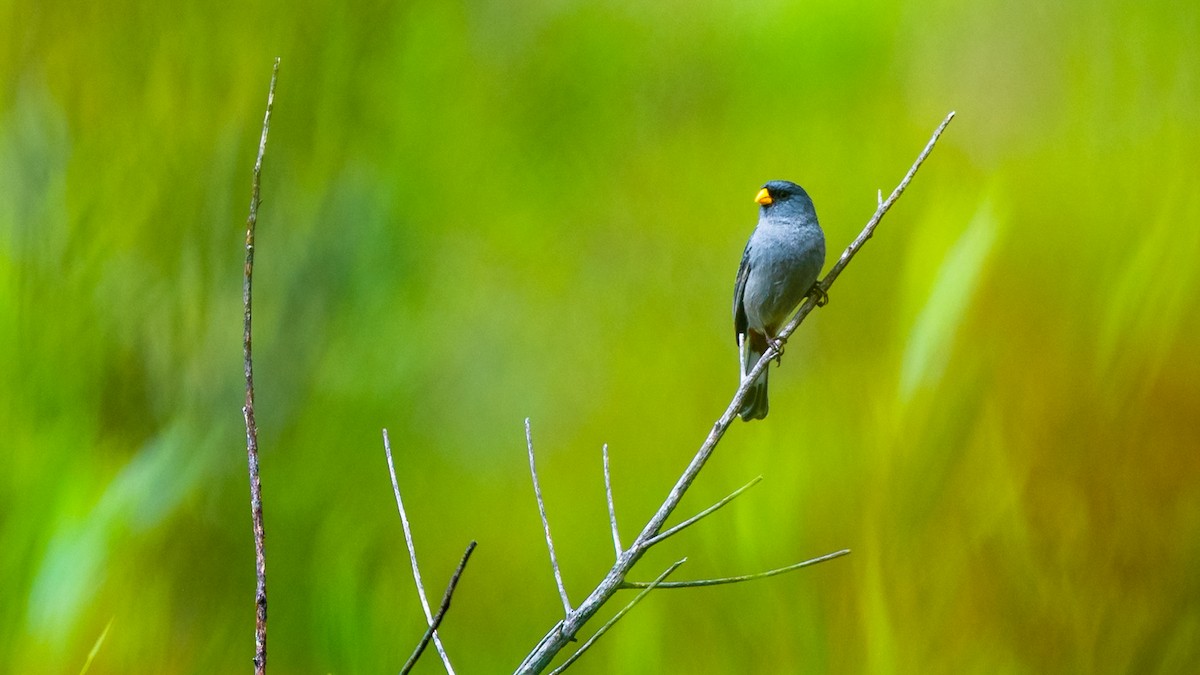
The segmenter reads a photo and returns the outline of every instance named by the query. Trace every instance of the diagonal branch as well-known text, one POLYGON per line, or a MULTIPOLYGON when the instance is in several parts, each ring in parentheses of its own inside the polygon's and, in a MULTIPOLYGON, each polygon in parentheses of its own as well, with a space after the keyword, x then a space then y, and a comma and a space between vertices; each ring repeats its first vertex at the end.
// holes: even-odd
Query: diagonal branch
POLYGON ((620 539, 615 511, 614 501, 612 492, 609 465, 608 445, 604 444, 602 452, 605 484, 608 510, 615 554, 619 558, 623 551, 620 539))
POLYGON ((441 658, 448 675, 454 675, 454 670, 438 634, 434 622, 434 618, 424 589, 408 519, 403 504, 394 468, 388 433, 384 428, 383 438, 387 462, 401 521, 418 595, 428 623, 431 628, 431 634, 436 650, 441 658))
POLYGON ((529 418, 525 418, 525 427, 529 462, 536 499, 543 526, 554 576, 564 608, 564 612, 567 617, 573 612, 564 586, 553 543, 543 498, 537 473, 529 418))
POLYGON ((646 541, 646 546, 653 546, 661 542, 720 509, 749 489, 755 486, 764 479, 760 475, 713 505, 694 516, 646 541))
POLYGON ((472 540, 467 547, 445 590, 441 604, 437 613, 423 635, 413 653, 400 671, 400 675, 405 675, 410 672, 426 648, 449 609, 452 596, 468 561, 478 542, 472 540))
POLYGON ((265 534, 263 522, 257 429, 254 407, 254 394, 252 348, 252 285, 255 245, 255 232, 260 195, 261 168, 265 153, 280 61, 277 57, 274 63, 258 151, 252 174, 252 193, 246 230, 243 296, 244 322, 243 330, 244 374, 246 389, 243 413, 246 428, 248 469, 251 495, 252 525, 255 543, 256 575, 255 605, 256 611, 255 650, 254 662, 256 675, 264 675, 266 671, 266 657, 267 599, 265 557, 265 534))
POLYGON ((621 587, 626 589, 675 588, 688 588, 720 585, 751 581, 775 576, 823 562, 849 554, 850 549, 843 549, 832 553, 783 567, 759 573, 721 578, 661 583, 651 582, 623 582, 621 587))
MULTIPOLYGON (((770 345, 753 369, 746 373, 726 411, 713 426, 704 442, 676 482, 661 505, 629 547, 619 556, 611 569, 576 610, 568 612, 566 617, 554 625, 519 666, 517 673, 541 673, 582 627, 621 587, 627 574, 650 547, 650 543, 658 534, 714 451, 724 434, 732 423, 751 386, 779 352, 770 345)), ((900 183, 887 199, 880 204, 860 234, 848 247, 820 284, 820 290, 827 292, 842 271, 870 237, 883 217, 899 198, 929 154, 955 113, 951 112, 941 123, 900 183)), ((816 306, 816 300, 811 296, 800 307, 793 318, 778 336, 781 342, 790 336, 816 306)))
POLYGON ((558 675, 564 671, 571 665, 618 621, 654 589, 661 586, 665 579, 688 559, 684 558, 674 563, 660 574, 655 580, 646 584, 643 591, 638 594, 624 607, 620 610, 560 666, 553 671, 550 675, 558 675))

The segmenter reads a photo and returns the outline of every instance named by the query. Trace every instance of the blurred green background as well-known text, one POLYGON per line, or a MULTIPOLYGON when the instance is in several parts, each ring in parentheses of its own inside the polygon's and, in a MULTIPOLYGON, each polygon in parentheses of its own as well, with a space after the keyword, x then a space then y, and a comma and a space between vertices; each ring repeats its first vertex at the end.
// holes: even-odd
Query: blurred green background
MULTIPOLYGON (((426 581, 437 596, 470 538, 480 541, 441 633, 460 673, 510 671, 560 614, 528 476, 521 420, 531 416, 546 499, 569 594, 578 603, 611 563, 599 449, 610 444, 617 508, 627 542, 646 520, 729 400, 738 379, 729 301, 740 252, 757 216, 752 196, 768 178, 796 179, 814 196, 834 259, 874 212, 877 189, 891 191, 948 110, 959 115, 900 203, 794 339, 773 378, 770 418, 733 428, 676 516, 696 512, 759 473, 766 480, 736 503, 650 554, 633 574, 646 580, 686 554, 678 579, 754 572, 847 547, 852 556, 754 585, 654 593, 574 667, 577 673, 915 673, 1187 672, 1200 661, 1200 279, 1200 4, 1179 2, 574 2, 250 3, 229 11, 197 4, 3 0, 0 15, 0 661, 7 672, 77 673, 110 623, 89 673, 249 672, 253 647, 253 558, 241 408, 241 271, 250 179, 273 57, 283 60, 264 174, 255 287, 256 370, 270 590, 270 670, 282 673, 396 672, 423 629, 379 436, 388 427, 426 581)), ((431 651, 417 671, 443 672, 431 651)))

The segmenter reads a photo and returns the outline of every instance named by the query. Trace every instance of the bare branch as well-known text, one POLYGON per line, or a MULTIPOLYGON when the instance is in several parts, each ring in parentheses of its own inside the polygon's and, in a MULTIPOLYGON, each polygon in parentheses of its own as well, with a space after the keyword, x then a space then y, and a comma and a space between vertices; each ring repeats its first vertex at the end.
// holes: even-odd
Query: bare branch
POLYGON ((729 584, 750 581, 775 576, 837 558, 849 554, 850 549, 844 549, 812 559, 760 573, 730 577, 662 583, 648 582, 624 582, 621 588, 632 589, 647 589, 652 587, 663 588, 691 588, 729 584))
POLYGON ((604 444, 602 452, 605 484, 608 510, 612 534, 615 555, 618 559, 623 551, 620 539, 615 511, 613 494, 612 492, 609 465, 608 445, 604 444))
POLYGON ((664 571, 653 581, 648 583, 641 592, 630 601, 626 606, 621 609, 559 667, 552 671, 551 675, 557 675, 563 672, 571 665, 618 621, 655 588, 661 586, 664 580, 680 566, 687 561, 686 557, 674 563, 664 571))
MULTIPOLYGON (((725 412, 713 426, 704 442, 676 482, 659 508, 630 545, 617 559, 612 568, 575 611, 570 611, 564 619, 556 623, 519 666, 517 673, 541 673, 589 619, 621 588, 627 574, 650 547, 650 543, 659 533, 735 418, 750 388, 778 353, 776 347, 768 346, 758 363, 743 378, 725 412)), ((925 147, 895 190, 882 202, 857 238, 852 242, 820 283, 819 290, 827 292, 841 272, 871 236, 882 218, 897 200, 932 150, 943 131, 955 115, 952 111, 939 125, 925 147)), ((780 344, 790 336, 816 306, 816 299, 810 296, 800 307, 793 318, 778 336, 780 344)))
MULTIPOLYGON (((827 290, 828 288, 871 236, 884 215, 899 198, 931 152, 942 133, 955 116, 955 112, 950 112, 939 125, 926 145, 900 183, 883 203, 879 205, 875 213, 859 235, 843 253, 837 262, 821 282, 823 288, 827 290)), ((798 325, 809 312, 799 313, 792 323, 798 325)), ((810 311, 815 302, 810 300, 803 305, 808 306, 810 311)))
POLYGON ((258 151, 252 174, 252 192, 246 231, 243 294, 244 324, 243 329, 244 373, 246 389, 243 413, 246 428, 248 467, 251 497, 252 524, 255 543, 256 577, 255 603, 256 609, 255 654, 253 661, 257 675, 265 675, 267 654, 266 636, 267 620, 267 601, 265 555, 265 536, 262 512, 262 502, 256 418, 255 420, 252 348, 252 285, 257 214, 260 201, 260 183, 262 163, 265 153, 280 61, 277 57, 274 63, 258 151))
POLYGON ((383 438, 387 462, 411 564, 412 571, 420 602, 424 611, 428 625, 432 628, 431 634, 436 650, 441 658, 448 675, 454 675, 454 670, 434 625, 434 618, 423 585, 411 532, 399 489, 393 462, 388 433, 384 428, 383 438))
POLYGON ((452 596, 473 551, 478 543, 473 539, 467 547, 445 590, 440 608, 419 642, 413 653, 401 669, 400 674, 405 675, 410 672, 424 651, 449 609, 452 596))
POLYGON ((564 615, 568 616, 573 612, 564 586, 553 543, 543 498, 537 473, 529 418, 525 418, 525 425, 529 462, 537 504, 542 522, 551 562, 555 579, 564 609, 564 615))
POLYGON ((710 507, 677 525, 646 541, 646 546, 653 546, 661 542, 688 527, 718 510, 746 491, 762 481, 762 476, 760 475, 710 507))

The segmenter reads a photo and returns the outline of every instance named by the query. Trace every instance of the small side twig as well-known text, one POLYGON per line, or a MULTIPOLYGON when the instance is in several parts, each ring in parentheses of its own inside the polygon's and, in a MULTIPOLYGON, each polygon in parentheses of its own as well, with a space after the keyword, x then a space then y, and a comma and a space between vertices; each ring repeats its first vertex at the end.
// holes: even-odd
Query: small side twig
POLYGON ((608 510, 615 554, 618 559, 622 555, 623 549, 621 544, 615 512, 615 508, 611 484, 609 465, 608 445, 604 444, 602 448, 604 476, 608 510))
POLYGON ((563 605, 565 615, 569 616, 572 610, 559 567, 549 525, 544 502, 536 469, 529 417, 525 419, 525 427, 529 462, 537 504, 543 526, 554 576, 563 605))
POLYGON ((813 565, 846 555, 850 553, 849 548, 790 565, 759 573, 721 578, 660 583, 650 582, 623 582, 621 587, 628 589, 649 589, 653 587, 668 589, 673 588, 691 588, 730 584, 768 578, 813 565))
POLYGON ((257 431, 254 407, 254 395, 252 349, 252 284, 255 244, 255 232, 260 195, 260 181, 262 164, 265 153, 280 61, 276 57, 273 68, 264 120, 252 176, 252 192, 246 231, 243 291, 243 307, 244 313, 243 340, 245 391, 245 402, 243 410, 246 431, 253 532, 255 543, 256 588, 255 593, 256 618, 254 663, 256 675, 264 675, 266 671, 267 647, 266 639, 267 617, 267 600, 265 554, 265 535, 263 521, 257 431))
POLYGON ((760 475, 711 506, 692 517, 647 540, 646 546, 654 546, 711 514, 723 507, 749 489, 760 483, 764 477, 760 475))
POLYGON ((410 672, 426 648, 437 629, 440 625, 449 609, 452 596, 473 551, 478 543, 473 539, 467 547, 445 590, 441 604, 437 613, 426 630, 414 651, 400 671, 400 675, 405 675, 410 672))
POLYGON ((434 618, 424 589, 408 519, 403 504, 394 467, 390 445, 390 441, 387 430, 383 429, 383 438, 386 457, 395 497, 400 516, 415 583, 421 605, 425 614, 428 625, 432 627, 431 635, 436 650, 441 658, 448 675, 454 675, 454 670, 434 625, 434 618))
POLYGON ((647 595, 656 588, 661 586, 665 579, 679 567, 687 561, 686 557, 674 563, 660 574, 655 580, 646 584, 643 591, 637 594, 634 598, 603 625, 587 640, 560 666, 551 672, 551 675, 558 675, 564 671, 597 641, 618 621, 622 618, 647 595))

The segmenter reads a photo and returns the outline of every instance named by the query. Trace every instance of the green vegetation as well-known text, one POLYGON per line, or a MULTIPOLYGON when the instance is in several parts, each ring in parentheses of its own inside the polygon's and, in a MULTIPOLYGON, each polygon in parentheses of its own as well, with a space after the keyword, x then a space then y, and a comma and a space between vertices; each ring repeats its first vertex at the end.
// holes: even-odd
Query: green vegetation
MULTIPOLYGON (((26 673, 249 673, 253 646, 253 558, 241 410, 241 248, 254 158, 273 57, 283 58, 258 222, 255 355, 270 591, 269 670, 281 673, 394 673, 424 630, 383 457, 380 428, 388 427, 426 583, 437 597, 470 538, 480 541, 441 632, 460 673, 510 671, 561 613, 527 472, 522 419, 532 417, 543 488, 568 591, 576 603, 612 563, 599 448, 610 444, 617 512, 627 540, 648 517, 727 403, 738 378, 729 302, 741 248, 755 221, 754 192, 769 178, 795 179, 814 197, 833 257, 854 237, 950 109, 959 115, 878 233, 796 335, 771 380, 771 417, 733 428, 679 511, 689 516, 760 473, 766 480, 732 505, 649 554, 634 577, 646 581, 686 554, 674 579, 751 573, 847 547, 852 556, 755 584, 653 593, 570 671, 582 673, 1177 673, 1200 663, 1200 189, 1200 4, 1111 2, 840 3, 574 2, 252 3, 228 10, 156 2, 0 1, 0 433, 0 671, 26 673)), ((442 672, 429 652, 417 672, 442 672)))

